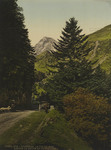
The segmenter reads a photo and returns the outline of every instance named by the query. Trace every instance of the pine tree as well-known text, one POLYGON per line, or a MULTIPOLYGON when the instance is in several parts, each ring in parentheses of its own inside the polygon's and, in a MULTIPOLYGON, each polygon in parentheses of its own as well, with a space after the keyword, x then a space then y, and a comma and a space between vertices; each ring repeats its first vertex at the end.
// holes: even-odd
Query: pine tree
POLYGON ((59 105, 61 100, 60 101, 61 97, 74 91, 75 88, 80 87, 87 87, 88 85, 88 81, 92 75, 93 69, 92 71, 91 64, 86 58, 91 49, 89 48, 87 48, 87 39, 88 37, 83 34, 81 34, 82 30, 79 26, 78 28, 77 21, 73 18, 70 19, 70 20, 66 22, 66 25, 62 32, 62 36, 59 38, 61 38, 54 46, 56 50, 53 54, 57 61, 56 65, 52 65, 53 69, 54 67, 56 71, 51 79, 49 79, 46 85, 46 90, 49 95, 51 102, 55 104, 55 105, 59 105))
POLYGON ((30 44, 30 41, 28 37, 28 31, 25 27, 24 22, 24 17, 22 13, 22 8, 18 6, 17 1, 18 0, 0 0, 0 81, 1 95, 3 94, 3 90, 7 95, 8 99, 4 100, 4 104, 8 105, 8 104, 11 99, 15 99, 18 104, 22 104, 22 103, 26 104, 30 103, 32 88, 34 81, 34 62, 35 60, 34 55, 34 51, 30 44))
POLYGON ((78 22, 73 18, 70 19, 70 20, 66 22, 66 25, 64 29, 63 27, 62 36, 60 36, 61 39, 57 41, 59 42, 54 44, 56 45, 54 46, 56 50, 54 53, 54 55, 58 61, 58 68, 62 69, 62 68, 66 67, 67 64, 68 66, 74 62, 80 61, 79 62, 79 63, 83 61, 84 61, 85 57, 86 56, 87 56, 90 50, 89 48, 86 48, 87 44, 87 39, 88 37, 84 35, 86 34, 81 34, 82 30, 77 24, 78 22))

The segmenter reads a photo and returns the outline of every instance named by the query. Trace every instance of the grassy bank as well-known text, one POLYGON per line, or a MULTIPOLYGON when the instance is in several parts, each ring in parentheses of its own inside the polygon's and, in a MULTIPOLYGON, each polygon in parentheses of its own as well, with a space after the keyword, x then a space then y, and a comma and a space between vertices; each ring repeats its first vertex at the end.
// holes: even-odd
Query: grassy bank
POLYGON ((23 119, 14 125, 15 126, 11 128, 7 131, 1 136, 0 137, 0 145, 42 145, 40 144, 47 145, 54 145, 62 149, 67 150, 71 149, 72 150, 91 150, 91 149, 86 142, 85 142, 76 135, 72 129, 71 130, 68 124, 62 115, 58 112, 54 110, 55 111, 52 111, 47 114, 44 112, 37 112, 33 113, 29 116, 27 118, 23 119))

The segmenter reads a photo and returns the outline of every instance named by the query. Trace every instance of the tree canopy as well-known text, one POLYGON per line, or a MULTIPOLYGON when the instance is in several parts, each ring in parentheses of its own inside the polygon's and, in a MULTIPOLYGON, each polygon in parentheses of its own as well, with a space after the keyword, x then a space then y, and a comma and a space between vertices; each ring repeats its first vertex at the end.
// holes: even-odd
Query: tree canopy
POLYGON ((24 22, 24 17, 22 13, 22 8, 18 6, 17 1, 18 0, 0 0, 0 87, 1 89, 0 94, 1 98, 3 101, 3 105, 8 105, 8 104, 11 99, 15 99, 18 104, 21 104, 22 102, 26 104, 30 103, 31 94, 32 88, 34 81, 34 59, 35 61, 34 55, 34 51, 30 43, 30 41, 28 37, 28 31, 25 27, 24 22), (4 92, 6 93, 7 97, 5 100, 2 96, 4 92))

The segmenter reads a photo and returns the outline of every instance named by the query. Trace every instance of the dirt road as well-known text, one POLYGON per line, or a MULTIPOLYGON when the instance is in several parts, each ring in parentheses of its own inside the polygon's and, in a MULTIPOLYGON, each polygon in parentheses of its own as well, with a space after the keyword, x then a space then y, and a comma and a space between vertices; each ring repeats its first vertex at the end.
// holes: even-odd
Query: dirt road
POLYGON ((0 135, 2 135, 4 131, 5 131, 11 127, 17 122, 21 119, 26 117, 32 113, 33 112, 35 111, 23 111, 21 112, 11 112, 0 114, 0 135))

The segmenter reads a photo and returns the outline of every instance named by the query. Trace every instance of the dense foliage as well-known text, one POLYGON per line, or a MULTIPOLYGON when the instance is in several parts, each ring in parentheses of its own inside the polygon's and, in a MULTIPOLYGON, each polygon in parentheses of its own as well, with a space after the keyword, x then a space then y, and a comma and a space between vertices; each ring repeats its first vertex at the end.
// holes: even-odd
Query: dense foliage
POLYGON ((94 93, 99 96, 101 96, 109 99, 110 103, 111 101, 111 73, 109 74, 108 74, 99 67, 101 66, 99 66, 96 68, 95 69, 88 83, 88 84, 87 88, 94 93))
POLYGON ((0 90, 0 106, 5 106, 10 104, 10 100, 14 99, 16 101, 17 105, 19 105, 23 106, 23 104, 30 105, 31 96, 32 92, 32 88, 34 81, 34 51, 30 44, 30 40, 28 38, 28 32, 24 24, 24 17, 22 13, 22 8, 17 5, 17 0, 0 0, 0 90))
POLYGON ((110 136, 111 121, 110 119, 111 109, 111 105, 108 104, 108 100, 102 97, 97 96, 93 94, 86 89, 80 88, 79 87, 76 91, 71 94, 67 95, 63 98, 65 112, 68 122, 69 120, 71 124, 74 129, 78 134, 89 142, 94 148, 95 149, 99 150, 100 148, 101 150, 103 149, 105 150, 109 148, 110 136))

